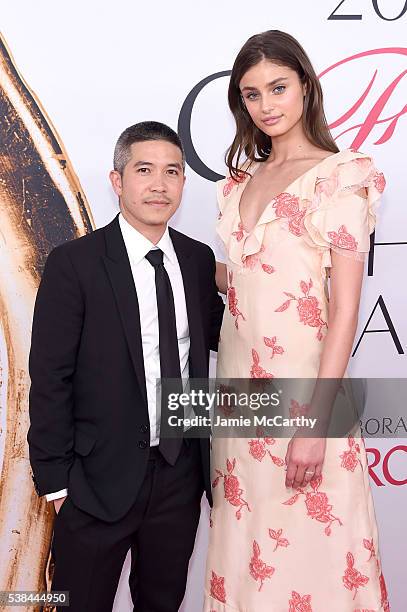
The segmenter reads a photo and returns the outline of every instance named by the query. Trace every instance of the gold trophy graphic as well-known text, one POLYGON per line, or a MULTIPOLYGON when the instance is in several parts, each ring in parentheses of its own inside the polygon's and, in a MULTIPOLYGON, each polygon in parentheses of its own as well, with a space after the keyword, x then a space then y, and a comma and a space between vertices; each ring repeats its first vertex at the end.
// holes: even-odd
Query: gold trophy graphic
MULTIPOLYGON (((37 591, 48 589, 52 575, 50 548, 54 512, 51 505, 35 493, 31 477, 26 437, 29 425, 28 404, 29 381, 28 366, 32 316, 36 292, 46 257, 53 247, 91 231, 93 226, 92 216, 81 186, 57 133, 38 100, 19 73, 3 38, 0 33, 0 328, 0 591, 28 590, 37 591)), ((30 605, 18 609, 28 610, 49 608, 30 605)))

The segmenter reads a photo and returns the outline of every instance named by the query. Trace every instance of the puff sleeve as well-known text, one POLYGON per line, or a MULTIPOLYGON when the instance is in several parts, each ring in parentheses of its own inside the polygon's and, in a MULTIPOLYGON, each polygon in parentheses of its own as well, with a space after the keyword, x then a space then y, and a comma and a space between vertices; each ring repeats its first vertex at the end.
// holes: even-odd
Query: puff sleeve
POLYGON ((332 250, 342 255, 363 261, 370 248, 370 235, 374 230, 376 223, 376 212, 379 199, 385 188, 385 179, 383 173, 379 172, 374 165, 372 158, 364 154, 349 151, 349 159, 337 165, 329 176, 325 178, 318 178, 315 183, 315 191, 313 200, 304 219, 304 224, 311 241, 324 252, 324 264, 327 268, 331 265, 330 252, 332 250))
MULTIPOLYGON (((227 249, 238 213, 240 190, 244 183, 250 178, 250 174, 243 170, 238 178, 228 177, 219 181, 216 183, 217 197, 219 212, 216 228, 217 233, 227 249)), ((243 238, 243 229, 239 227, 239 231, 243 238)))

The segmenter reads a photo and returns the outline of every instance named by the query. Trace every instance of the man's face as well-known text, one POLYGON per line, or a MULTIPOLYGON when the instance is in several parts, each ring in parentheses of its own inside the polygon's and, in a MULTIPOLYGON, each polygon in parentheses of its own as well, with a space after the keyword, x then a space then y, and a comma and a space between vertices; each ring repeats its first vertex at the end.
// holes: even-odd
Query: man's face
POLYGON ((182 165, 182 154, 180 149, 172 143, 163 140, 138 142, 131 146, 131 157, 125 167, 122 175, 116 171, 110 172, 110 177, 114 191, 119 196, 121 212, 128 222, 140 231, 161 227, 165 229, 166 223, 176 211, 180 205, 185 178, 182 165))

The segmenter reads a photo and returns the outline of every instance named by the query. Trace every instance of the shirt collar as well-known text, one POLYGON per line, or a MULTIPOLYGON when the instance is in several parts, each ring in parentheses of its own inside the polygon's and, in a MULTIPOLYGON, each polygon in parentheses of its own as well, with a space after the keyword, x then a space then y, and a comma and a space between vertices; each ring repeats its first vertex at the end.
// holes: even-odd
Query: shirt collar
POLYGON ((165 257, 172 263, 176 263, 176 254, 169 233, 168 225, 167 225, 163 235, 157 245, 155 245, 131 225, 126 220, 120 212, 119 217, 119 223, 125 245, 130 259, 136 264, 140 262, 150 250, 157 248, 161 249, 163 252, 165 257))

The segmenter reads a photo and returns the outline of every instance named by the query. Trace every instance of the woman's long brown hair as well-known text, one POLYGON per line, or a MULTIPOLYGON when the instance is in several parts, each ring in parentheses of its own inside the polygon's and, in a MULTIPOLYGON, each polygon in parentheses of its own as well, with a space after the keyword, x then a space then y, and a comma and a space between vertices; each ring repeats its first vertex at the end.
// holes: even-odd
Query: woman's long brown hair
POLYGON ((233 66, 229 85, 228 96, 229 106, 236 122, 236 135, 226 154, 226 162, 231 176, 237 179, 242 175, 240 170, 242 153, 248 161, 265 161, 271 153, 272 147, 271 138, 259 129, 253 122, 243 103, 240 90, 239 84, 244 74, 252 67, 264 59, 270 60, 274 63, 289 67, 297 73, 301 83, 306 85, 306 94, 304 100, 304 108, 302 117, 304 132, 309 141, 316 146, 334 153, 339 151, 330 133, 323 107, 323 95, 321 85, 309 58, 302 47, 295 38, 288 34, 277 30, 270 30, 250 37, 239 52, 233 66))

